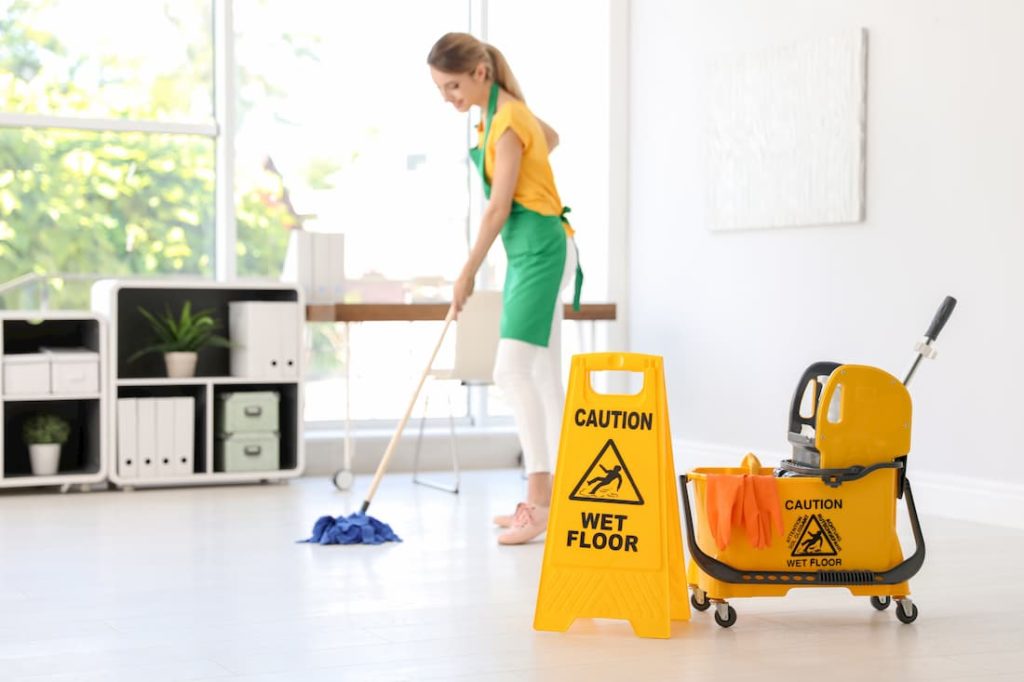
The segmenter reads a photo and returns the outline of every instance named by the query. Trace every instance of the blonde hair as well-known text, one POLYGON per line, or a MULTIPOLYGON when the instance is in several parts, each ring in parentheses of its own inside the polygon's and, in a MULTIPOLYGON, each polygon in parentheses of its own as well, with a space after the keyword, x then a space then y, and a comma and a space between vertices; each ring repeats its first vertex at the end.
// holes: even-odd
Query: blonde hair
POLYGON ((488 77, 521 101, 525 101, 522 91, 503 54, 495 47, 478 39, 470 34, 464 33, 452 32, 444 35, 434 44, 427 58, 427 64, 443 72, 455 74, 470 73, 481 63, 485 64, 488 77))

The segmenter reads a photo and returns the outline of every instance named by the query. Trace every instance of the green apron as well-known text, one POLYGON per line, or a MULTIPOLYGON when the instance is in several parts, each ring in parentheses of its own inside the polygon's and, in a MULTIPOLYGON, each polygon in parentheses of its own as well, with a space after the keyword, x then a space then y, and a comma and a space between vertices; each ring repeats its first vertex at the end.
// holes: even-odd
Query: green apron
MULTIPOLYGON (((503 292, 503 305, 500 326, 500 338, 514 339, 544 347, 548 346, 555 307, 559 302, 560 286, 566 259, 566 233, 563 222, 571 209, 564 207, 561 215, 553 216, 542 215, 513 201, 508 220, 500 231, 507 258, 507 269, 503 292)), ((469 150, 470 156, 481 175, 485 196, 490 199, 491 186, 486 177, 484 165, 484 158, 493 118, 497 108, 498 86, 493 83, 486 115, 483 145, 469 150)), ((583 277, 582 269, 577 265, 573 305, 578 311, 583 277)))

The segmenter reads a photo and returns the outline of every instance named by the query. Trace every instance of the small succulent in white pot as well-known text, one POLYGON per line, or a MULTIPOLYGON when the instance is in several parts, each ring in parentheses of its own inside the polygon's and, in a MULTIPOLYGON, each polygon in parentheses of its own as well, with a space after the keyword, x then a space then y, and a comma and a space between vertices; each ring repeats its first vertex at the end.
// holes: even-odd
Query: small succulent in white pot
POLYGON ((58 415, 47 413, 31 415, 23 424, 22 433, 24 441, 29 448, 31 470, 34 475, 53 475, 58 472, 62 445, 67 442, 70 432, 70 424, 58 415))

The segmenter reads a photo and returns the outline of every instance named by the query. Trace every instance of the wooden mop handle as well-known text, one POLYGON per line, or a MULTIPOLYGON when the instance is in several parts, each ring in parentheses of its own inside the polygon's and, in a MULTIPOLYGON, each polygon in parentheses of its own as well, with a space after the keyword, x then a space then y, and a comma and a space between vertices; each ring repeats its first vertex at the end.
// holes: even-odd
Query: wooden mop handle
POLYGON ((432 367, 437 354, 442 344, 448 329, 455 316, 455 308, 454 303, 449 309, 444 322, 444 326, 427 364, 421 376, 404 414, 396 429, 378 466, 377 470, 361 508, 360 513, 366 512, 377 489, 404 429, 410 417, 423 385, 432 367))

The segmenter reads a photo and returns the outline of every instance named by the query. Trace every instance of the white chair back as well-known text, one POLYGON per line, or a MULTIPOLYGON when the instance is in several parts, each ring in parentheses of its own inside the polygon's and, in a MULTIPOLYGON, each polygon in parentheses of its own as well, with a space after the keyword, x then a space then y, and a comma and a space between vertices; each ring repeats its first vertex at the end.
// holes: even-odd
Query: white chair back
POLYGON ((493 384, 493 374, 500 331, 500 321, 502 306, 502 291, 477 291, 470 296, 456 321, 455 358, 451 378, 466 383, 493 384))

